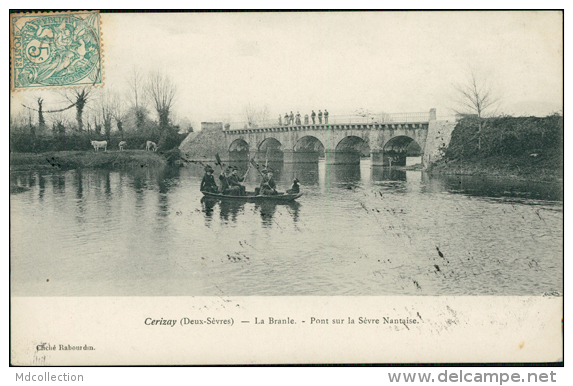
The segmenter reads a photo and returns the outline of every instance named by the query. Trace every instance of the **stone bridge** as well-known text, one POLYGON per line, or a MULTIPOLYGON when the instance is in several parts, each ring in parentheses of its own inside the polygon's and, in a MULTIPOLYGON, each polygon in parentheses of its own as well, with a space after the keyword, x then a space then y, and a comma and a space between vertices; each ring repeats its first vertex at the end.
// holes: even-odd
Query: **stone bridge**
POLYGON ((429 125, 436 120, 436 110, 432 109, 427 113, 420 113, 387 115, 383 122, 353 123, 337 123, 281 126, 277 125, 268 125, 262 127, 231 129, 224 130, 225 145, 228 150, 229 161, 243 161, 252 158, 274 162, 297 163, 318 162, 320 157, 324 157, 327 164, 359 164, 361 157, 370 156, 373 165, 408 165, 421 164, 426 147, 429 125))

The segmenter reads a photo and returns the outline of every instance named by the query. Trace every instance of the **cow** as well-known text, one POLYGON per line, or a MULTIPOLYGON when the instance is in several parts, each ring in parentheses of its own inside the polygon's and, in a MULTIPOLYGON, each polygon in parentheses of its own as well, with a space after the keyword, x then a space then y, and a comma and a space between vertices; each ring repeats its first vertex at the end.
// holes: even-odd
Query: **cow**
POLYGON ((91 144, 96 152, 101 148, 104 148, 104 151, 107 151, 107 141, 97 141, 91 140, 91 144))
POLYGON ((153 151, 157 151, 157 144, 151 141, 147 141, 146 144, 146 149, 147 151, 151 150, 153 151))
POLYGON ((128 145, 127 144, 127 142, 125 141, 120 141, 118 145, 120 151, 123 151, 124 146, 128 145))

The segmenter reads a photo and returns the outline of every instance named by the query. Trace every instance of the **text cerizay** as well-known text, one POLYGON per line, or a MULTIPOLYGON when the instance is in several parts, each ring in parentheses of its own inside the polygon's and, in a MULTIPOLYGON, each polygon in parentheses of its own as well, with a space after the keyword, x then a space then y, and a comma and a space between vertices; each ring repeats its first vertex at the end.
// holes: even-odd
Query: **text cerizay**
POLYGON ((160 319, 146 318, 145 320, 145 324, 148 325, 164 325, 174 327, 177 321, 175 320, 167 320, 162 318, 160 319))

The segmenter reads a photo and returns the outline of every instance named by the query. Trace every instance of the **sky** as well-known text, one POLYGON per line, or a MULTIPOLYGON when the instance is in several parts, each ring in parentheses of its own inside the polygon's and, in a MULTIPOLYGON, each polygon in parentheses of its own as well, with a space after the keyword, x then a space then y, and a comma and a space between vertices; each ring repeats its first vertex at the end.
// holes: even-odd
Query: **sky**
POLYGON ((118 13, 101 15, 104 50, 104 87, 118 90, 127 89, 127 80, 135 66, 142 72, 158 71, 166 74, 177 84, 178 92, 173 109, 177 117, 190 119, 197 128, 201 121, 245 121, 245 106, 267 107, 272 119, 291 111, 305 113, 328 109, 331 116, 351 114, 360 109, 378 113, 425 112, 436 107, 439 117, 452 116, 455 103, 454 83, 465 83, 471 70, 489 83, 500 100, 497 112, 515 115, 546 115, 563 109, 563 73, 562 16, 560 12, 504 11, 435 12, 348 12, 186 13, 118 13))

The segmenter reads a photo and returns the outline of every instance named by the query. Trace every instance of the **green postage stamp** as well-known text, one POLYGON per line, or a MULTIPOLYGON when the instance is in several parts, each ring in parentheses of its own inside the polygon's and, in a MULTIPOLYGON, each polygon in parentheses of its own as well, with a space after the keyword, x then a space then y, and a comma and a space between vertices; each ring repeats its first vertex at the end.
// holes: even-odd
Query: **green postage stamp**
POLYGON ((13 90, 37 89, 41 88, 98 85, 102 84, 102 51, 100 33, 100 16, 98 11, 81 11, 83 12, 10 14, 11 74, 11 85, 13 90))

